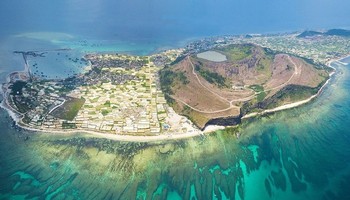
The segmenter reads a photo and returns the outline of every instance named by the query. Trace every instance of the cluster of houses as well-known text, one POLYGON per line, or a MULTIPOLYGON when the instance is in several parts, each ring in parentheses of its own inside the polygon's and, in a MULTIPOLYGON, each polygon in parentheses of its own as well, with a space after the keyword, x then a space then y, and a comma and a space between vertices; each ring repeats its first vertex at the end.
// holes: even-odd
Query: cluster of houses
POLYGON ((286 34, 288 35, 284 35, 272 37, 266 36, 255 37, 245 40, 241 40, 244 42, 250 42, 258 44, 278 51, 285 52, 301 56, 302 57, 311 58, 317 63, 324 64, 335 57, 345 55, 349 52, 350 48, 350 41, 347 37, 331 36, 319 36, 304 38, 299 38, 294 35, 286 34))
POLYGON ((35 127, 52 128, 56 128, 61 127, 61 123, 54 117, 50 115, 53 110, 60 105, 64 103, 65 99, 58 94, 62 87, 54 82, 39 82, 35 83, 29 83, 21 89, 21 93, 10 95, 10 100, 12 98, 13 106, 17 108, 16 110, 24 114, 23 118, 23 122, 31 126, 35 127))
POLYGON ((85 59, 89 60, 91 63, 92 67, 103 67, 110 68, 119 67, 127 69, 139 69, 150 62, 147 57, 133 56, 132 56, 117 54, 103 54, 105 55, 97 54, 89 54, 85 56, 85 59))
MULTIPOLYGON (((168 106, 160 87, 158 77, 159 66, 155 66, 153 62, 149 63, 149 56, 145 62, 145 57, 137 57, 118 55, 90 55, 86 58, 93 63, 92 70, 89 72, 75 77, 71 77, 64 80, 47 81, 41 80, 37 80, 27 83, 18 94, 11 95, 14 107, 17 105, 23 106, 23 117, 22 121, 30 127, 47 130, 75 129, 118 134, 127 134, 140 135, 158 134, 166 132, 179 133, 195 128, 191 122, 184 117, 180 117, 168 106), (78 109, 77 113, 72 120, 63 119, 54 112, 60 109, 60 112, 70 112, 70 109, 76 109, 73 105, 68 106, 69 99, 84 99, 82 107, 78 109)), ((168 56, 159 56, 154 59, 162 63, 169 62, 177 57, 180 51, 169 50, 168 56)))
POLYGON ((124 133, 159 133, 162 128, 160 122, 166 118, 166 111, 164 107, 166 103, 165 99, 160 90, 158 90, 154 82, 156 74, 156 68, 149 66, 139 70, 122 68, 104 69, 110 74, 128 74, 137 77, 136 79, 117 84, 113 84, 110 82, 103 83, 97 86, 83 86, 78 89, 80 93, 86 100, 84 106, 79 112, 75 120, 79 127, 89 130, 100 131, 114 132, 119 134, 124 133))

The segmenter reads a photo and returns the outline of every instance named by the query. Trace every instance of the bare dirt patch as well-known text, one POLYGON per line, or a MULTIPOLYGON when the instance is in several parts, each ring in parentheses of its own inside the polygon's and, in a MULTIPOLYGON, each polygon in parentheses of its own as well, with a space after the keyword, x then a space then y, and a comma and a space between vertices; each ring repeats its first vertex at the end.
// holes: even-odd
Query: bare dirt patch
POLYGON ((318 92, 316 88, 328 78, 328 74, 325 70, 305 61, 305 60, 286 54, 277 54, 267 49, 254 45, 249 44, 245 45, 233 45, 223 48, 215 50, 227 56, 228 60, 220 62, 209 61, 194 55, 190 55, 178 63, 167 69, 179 73, 183 73, 187 80, 186 84, 175 84, 171 87, 173 92, 172 97, 176 103, 175 110, 187 116, 201 128, 211 119, 224 118, 241 115, 241 108, 244 107, 244 111, 249 113, 250 108, 254 110, 259 109, 259 104, 269 108, 268 104, 270 101, 274 105, 282 105, 286 102, 295 101, 299 98, 303 98, 314 91, 318 92), (277 93, 287 98, 270 99, 275 98, 277 93), (292 85, 292 89, 283 89, 292 85), (290 91, 294 93, 291 95, 287 94, 290 91), (298 95, 298 89, 300 93, 306 95, 298 95))

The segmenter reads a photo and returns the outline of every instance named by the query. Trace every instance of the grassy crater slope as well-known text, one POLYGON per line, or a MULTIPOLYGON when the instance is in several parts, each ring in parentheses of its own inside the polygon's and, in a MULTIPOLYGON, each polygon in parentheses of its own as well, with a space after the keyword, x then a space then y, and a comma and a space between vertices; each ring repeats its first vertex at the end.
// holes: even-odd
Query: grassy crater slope
POLYGON ((308 60, 290 55, 286 54, 273 52, 272 50, 251 44, 238 44, 210 49, 216 53, 207 53, 208 57, 200 58, 195 54, 184 57, 171 65, 159 71, 161 87, 169 104, 177 112, 190 118, 199 128, 203 128, 209 124, 232 125, 240 123, 240 117, 245 114, 279 106, 305 99, 316 93, 321 86, 328 78, 328 72, 324 67, 316 66, 308 60), (227 59, 221 62, 216 62, 210 57, 217 53, 224 55, 227 59))

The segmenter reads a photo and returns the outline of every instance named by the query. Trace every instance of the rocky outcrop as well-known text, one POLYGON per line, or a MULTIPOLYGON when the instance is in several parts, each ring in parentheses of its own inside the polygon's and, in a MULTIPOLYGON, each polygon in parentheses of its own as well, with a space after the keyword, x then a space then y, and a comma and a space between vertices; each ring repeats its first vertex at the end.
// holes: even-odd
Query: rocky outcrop
POLYGON ((226 126, 232 126, 237 125, 241 123, 241 118, 242 116, 240 115, 238 116, 232 116, 228 117, 216 118, 210 120, 206 123, 205 127, 209 125, 213 125, 226 126))

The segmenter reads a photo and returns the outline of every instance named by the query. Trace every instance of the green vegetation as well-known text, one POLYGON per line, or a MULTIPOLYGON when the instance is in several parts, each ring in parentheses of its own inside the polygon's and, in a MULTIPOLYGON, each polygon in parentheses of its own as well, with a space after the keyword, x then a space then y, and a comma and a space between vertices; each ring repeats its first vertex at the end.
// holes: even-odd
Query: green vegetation
POLYGON ((62 106, 56 109, 53 113, 54 116, 58 118, 71 121, 72 120, 73 120, 78 113, 78 112, 81 108, 85 102, 85 99, 81 98, 82 99, 74 98, 70 98, 66 100, 66 101, 62 106))
POLYGON ((93 105, 84 105, 84 108, 93 108, 93 105))
POLYGON ((166 69, 161 71, 160 70, 159 76, 160 74, 160 79, 161 87, 162 91, 167 94, 173 94, 172 87, 175 83, 177 81, 184 85, 188 84, 189 82, 184 72, 174 72, 170 70, 166 69))
POLYGON ((317 35, 321 35, 324 33, 317 31, 304 31, 304 32, 298 35, 297 38, 301 38, 313 36, 317 35))
MULTIPOLYGON (((271 59, 273 59, 278 52, 269 48, 263 48, 264 51, 266 56, 271 59)), ((284 52, 279 52, 282 53, 284 52)))
POLYGON ((62 123, 62 128, 65 129, 73 129, 77 128, 76 124, 74 123, 69 123, 65 121, 62 123))
POLYGON ((313 31, 305 31, 297 36, 297 38, 301 38, 317 36, 317 35, 328 36, 341 36, 348 37, 350 36, 350 32, 349 30, 341 29, 331 29, 325 32, 313 31))
POLYGON ((96 103, 98 101, 99 97, 95 97, 97 98, 90 99, 91 104, 92 103, 96 103))
POLYGON ((164 111, 158 111, 157 113, 158 115, 162 114, 166 114, 166 112, 164 111))
POLYGON ((178 80, 179 79, 181 83, 185 85, 189 83, 189 82, 184 72, 178 72, 177 75, 178 80))
POLYGON ((251 50, 253 46, 249 44, 244 44, 246 45, 230 45, 221 49, 219 49, 221 52, 227 55, 230 61, 234 61, 233 62, 242 60, 250 56, 251 56, 251 50))
POLYGON ((325 35, 342 36, 348 37, 350 36, 350 32, 349 30, 341 29, 332 29, 328 30, 326 33, 325 31, 325 35))
POLYGON ((160 78, 161 88, 164 93, 169 94, 173 94, 171 87, 173 84, 175 77, 175 73, 169 70, 162 70, 164 71, 160 71, 160 78))
POLYGON ((325 77, 327 78, 329 77, 328 74, 329 73, 333 71, 334 69, 326 65, 322 64, 321 64, 317 62, 313 59, 304 57, 301 56, 296 54, 292 54, 290 53, 289 55, 296 57, 303 60, 304 61, 308 64, 312 65, 315 69, 320 70, 326 70, 324 71, 328 72, 323 75, 320 75, 325 77))
POLYGON ((13 102, 17 108, 17 110, 21 113, 25 113, 31 109, 32 108, 32 104, 34 104, 29 100, 27 98, 25 103, 22 103, 15 100, 13 102))
POLYGON ((181 61, 186 57, 184 56, 180 56, 176 58, 170 65, 174 65, 180 62, 181 61))
POLYGON ((22 89, 28 90, 28 87, 27 82, 21 81, 17 81, 12 85, 10 86, 11 90, 11 95, 22 96, 22 98, 18 98, 14 97, 12 99, 13 104, 16 106, 17 110, 21 113, 25 113, 31 109, 34 105, 35 102, 33 102, 28 98, 23 98, 22 93, 22 89))
MULTIPOLYGON (((324 83, 325 81, 321 82, 318 86, 314 88, 306 86, 296 85, 288 85, 269 98, 265 99, 266 95, 265 92, 261 92, 257 97, 257 101, 251 101, 245 102, 241 108, 241 111, 242 115, 253 112, 257 112, 262 110, 275 108, 282 105, 286 103, 294 102, 306 99, 313 95, 317 93, 317 92, 324 83)), ((259 90, 261 89, 260 87, 259 90)))
POLYGON ((73 90, 74 88, 75 90, 74 86, 68 85, 63 85, 63 87, 59 89, 59 93, 60 95, 64 95, 69 92, 73 90))
POLYGON ((203 69, 200 65, 196 65, 195 68, 196 71, 199 72, 202 77, 210 83, 215 84, 220 87, 227 87, 226 83, 226 79, 218 73, 209 71, 210 70, 203 69))
POLYGON ((283 104, 285 101, 292 102, 303 100, 315 94, 316 94, 319 89, 319 87, 313 88, 305 86, 297 85, 288 85, 285 87, 276 93, 276 94, 269 98, 264 101, 264 104, 262 108, 264 109, 268 108, 268 109, 272 108, 277 107, 283 104))
POLYGON ((93 71, 98 74, 100 74, 102 71, 102 69, 98 67, 93 67, 92 70, 93 71))
POLYGON ((203 114, 193 110, 189 107, 189 106, 185 105, 181 108, 181 114, 185 116, 197 126, 203 128, 208 121, 209 119, 204 115, 203 114))
POLYGON ((264 92, 264 87, 261 85, 250 85, 249 88, 254 90, 257 94, 257 101, 259 102, 263 101, 266 96, 267 96, 266 92, 264 92))
POLYGON ((262 57, 264 58, 259 59, 258 63, 256 65, 257 70, 259 70, 259 72, 264 74, 266 75, 270 75, 272 73, 270 67, 272 65, 273 61, 273 57, 267 56, 262 57))
POLYGON ((95 115, 97 113, 94 111, 89 111, 88 114, 91 115, 95 115))
POLYGON ((167 103, 168 104, 171 106, 175 103, 175 100, 173 98, 172 99, 170 95, 166 94, 164 95, 166 96, 164 96, 167 103))
POLYGON ((187 114, 192 110, 189 106, 185 105, 183 108, 182 112, 186 114, 187 114))
POLYGON ((105 107, 110 107, 111 105, 110 101, 108 99, 104 104, 105 107))
POLYGON ((250 85, 248 88, 252 89, 256 92, 260 92, 264 91, 264 87, 261 85, 250 85))
POLYGON ((257 101, 260 102, 264 100, 264 98, 268 95, 264 92, 259 92, 261 93, 258 93, 257 97, 257 101))
POLYGON ((236 138, 231 136, 237 136, 241 130, 241 126, 239 125, 235 125, 237 126, 230 127, 226 127, 226 128, 222 130, 218 130, 208 136, 215 137, 217 137, 219 134, 224 140, 225 141, 233 141, 231 140, 236 138))
POLYGON ((12 85, 11 90, 11 94, 14 95, 22 95, 22 88, 24 88, 27 84, 27 82, 21 81, 17 81, 12 85))
POLYGON ((22 119, 23 122, 27 124, 31 122, 31 118, 27 115, 24 115, 24 117, 22 119))
POLYGON ((109 113, 111 112, 108 110, 103 109, 101 112, 102 115, 105 116, 109 113))
POLYGON ((272 97, 274 97, 280 100, 283 100, 288 99, 291 101, 299 101, 307 98, 313 95, 318 92, 319 87, 313 88, 305 86, 297 85, 288 85, 278 92, 272 97))

